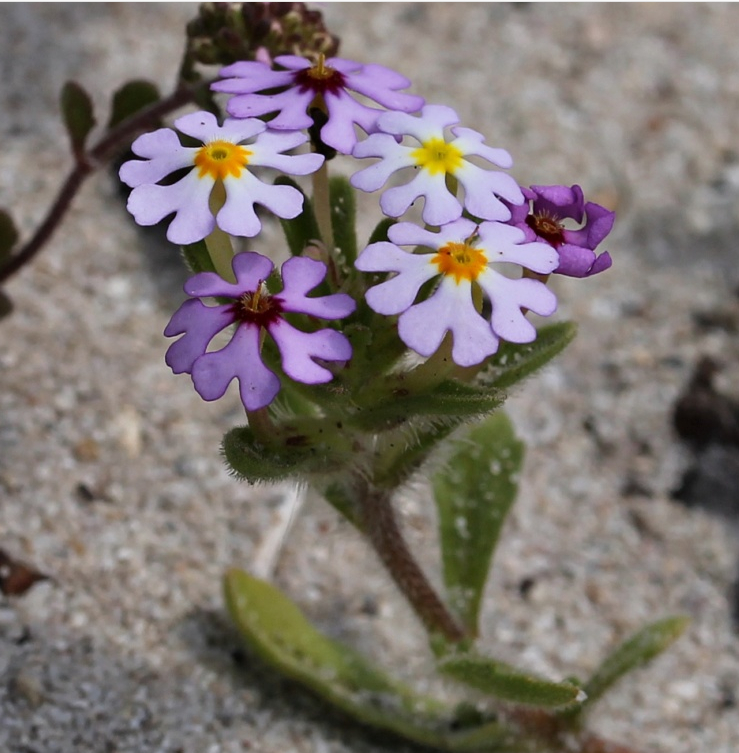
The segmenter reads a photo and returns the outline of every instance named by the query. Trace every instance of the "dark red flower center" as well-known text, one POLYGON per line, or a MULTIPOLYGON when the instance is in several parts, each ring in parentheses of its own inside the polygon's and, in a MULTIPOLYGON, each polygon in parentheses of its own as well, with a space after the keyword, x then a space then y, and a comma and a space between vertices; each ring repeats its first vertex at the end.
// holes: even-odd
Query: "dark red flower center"
POLYGON ((246 292, 232 304, 232 312, 236 320, 241 323, 252 323, 265 328, 280 318, 283 310, 283 302, 281 298, 265 293, 260 283, 255 292, 246 292))
POLYGON ((564 234, 564 227, 557 217, 547 213, 542 212, 528 215, 526 219, 526 223, 534 232, 537 236, 556 248, 565 243, 564 234))
POLYGON ((340 72, 325 64, 325 57, 321 55, 319 61, 313 66, 296 72, 294 80, 296 84, 301 92, 310 91, 317 95, 323 95, 328 92, 333 94, 337 94, 345 88, 346 82, 345 76, 340 72))

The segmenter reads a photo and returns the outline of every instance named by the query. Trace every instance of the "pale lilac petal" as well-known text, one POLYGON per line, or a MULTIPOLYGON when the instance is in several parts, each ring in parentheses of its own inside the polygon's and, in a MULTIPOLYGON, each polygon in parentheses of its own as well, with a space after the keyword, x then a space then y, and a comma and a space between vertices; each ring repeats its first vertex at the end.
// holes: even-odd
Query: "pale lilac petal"
POLYGON ((462 127, 451 128, 451 131, 456 137, 451 143, 465 155, 475 155, 483 158, 500 168, 509 169, 513 166, 513 161, 509 152, 501 148, 494 148, 484 144, 484 138, 482 134, 471 129, 462 127))
POLYGON ((270 404, 280 389, 280 382, 277 376, 262 363, 259 347, 260 341, 260 328, 254 325, 240 324, 231 341, 221 350, 204 354, 195 361, 192 370, 192 379, 196 390, 204 400, 211 401, 221 398, 234 378, 238 379, 241 399, 247 410, 256 410, 270 404))
POLYGON ((232 267, 237 281, 234 283, 228 282, 213 272, 203 272, 195 275, 186 282, 184 289, 187 294, 194 297, 225 297, 237 299, 245 292, 254 292, 262 281, 266 280, 271 273, 274 265, 268 258, 253 252, 245 252, 236 255, 232 261, 232 267))
POLYGON ((517 227, 496 222, 487 222, 479 224, 479 239, 476 245, 485 252, 489 263, 502 262, 508 262, 516 264, 541 274, 548 274, 554 271, 560 262, 560 258, 556 250, 546 243, 539 242, 525 243, 525 233, 517 227))
POLYGON ((307 110, 314 97, 313 91, 299 92, 295 87, 283 92, 271 95, 254 94, 236 95, 228 102, 226 108, 229 114, 237 118, 251 118, 275 112, 280 113, 269 122, 269 128, 275 130, 296 130, 310 127, 313 123, 312 118, 307 114, 307 110))
POLYGON ((254 237, 261 231, 261 222, 254 209, 254 203, 263 205, 279 217, 289 219, 301 214, 303 203, 303 195, 294 187, 265 184, 245 169, 239 178, 228 176, 224 179, 227 199, 217 216, 218 227, 233 236, 254 237))
MULTIPOLYGON (((227 118, 217 133, 217 138, 232 142, 237 144, 242 143, 257 136, 257 141, 260 140, 258 135, 264 133, 267 129, 267 124, 262 121, 255 118, 240 119, 236 118, 227 118)), ((252 145, 246 147, 251 151, 252 145)))
POLYGON ((433 138, 444 138, 444 128, 459 123, 459 117, 452 108, 441 105, 425 105, 422 110, 420 118, 403 112, 389 112, 382 115, 378 122, 378 127, 385 133, 401 136, 406 135, 412 136, 422 143, 433 138))
POLYGON ((128 198, 127 209, 134 217, 137 223, 144 226, 154 225, 174 212, 176 216, 170 224, 166 235, 171 242, 181 245, 191 244, 203 239, 211 232, 215 224, 208 202, 214 182, 208 175, 200 179, 194 170, 177 182, 169 186, 151 185, 142 185, 134 188, 128 198))
POLYGON ((357 142, 354 124, 358 125, 365 133, 370 133, 375 129, 378 118, 384 111, 376 108, 372 108, 358 102, 342 90, 338 95, 328 92, 324 95, 329 117, 327 123, 321 128, 321 140, 343 154, 351 154, 357 142))
POLYGON ((279 132, 267 131, 258 136, 255 142, 247 147, 252 153, 248 164, 269 167, 294 175, 307 175, 319 169, 323 163, 324 156, 314 153, 308 153, 296 155, 287 155, 283 153, 301 145, 307 141, 307 136, 299 131, 287 132, 279 132))
POLYGON ((543 316, 550 316, 556 309, 556 296, 540 281, 527 278, 517 279, 510 279, 488 268, 476 280, 490 299, 492 307, 491 323, 493 332, 503 339, 515 343, 524 343, 533 341, 536 337, 536 331, 532 324, 527 320, 520 309, 525 308, 543 316))
POLYGON ((409 183, 387 189, 381 196, 380 205, 383 212, 392 217, 399 217, 419 198, 423 197, 425 201, 422 217, 426 224, 438 226, 454 221, 462 215, 462 206, 455 196, 448 191, 445 180, 445 174, 441 173, 433 175, 427 170, 420 170, 409 183))
POLYGON ((473 164, 465 161, 462 166, 455 171, 454 175, 465 189, 464 206, 471 214, 482 219, 503 221, 511 219, 511 210, 503 203, 499 197, 506 200, 512 204, 521 204, 524 200, 523 195, 517 182, 508 174, 498 171, 484 170, 473 164))
POLYGON ((226 119, 222 127, 219 123, 214 114, 206 111, 200 111, 182 116, 174 121, 175 127, 183 133, 206 143, 220 139, 237 143, 247 140, 266 130, 267 126, 264 122, 256 119, 226 119))
POLYGON ((451 332, 453 339, 452 358, 459 366, 471 366, 479 363, 498 349, 498 340, 493 333, 488 322, 476 311, 472 299, 470 282, 465 280, 457 284, 447 277, 430 298, 414 306, 400 316, 398 323, 398 333, 404 343, 423 356, 430 356, 437 350, 447 332, 451 332))
POLYGON ((439 232, 433 232, 413 223, 403 222, 393 225, 388 231, 388 237, 394 243, 400 245, 418 245, 437 250, 451 242, 461 243, 475 232, 478 225, 465 217, 439 227, 439 232))
POLYGON ((147 183, 157 183, 166 176, 179 169, 193 166, 194 156, 198 149, 183 147, 180 143, 176 133, 170 129, 164 128, 138 137, 132 144, 132 151, 145 160, 132 160, 123 164, 119 172, 120 179, 131 188, 147 183))
POLYGON ((409 80, 397 72, 377 64, 369 64, 363 66, 360 71, 347 75, 347 87, 365 96, 392 111, 416 112, 423 107, 425 101, 422 97, 401 92, 397 90, 408 88, 412 84, 409 80))
POLYGON ((255 61, 240 61, 221 68, 219 74, 222 80, 217 81, 211 85, 211 90, 230 93, 249 93, 266 89, 282 87, 291 83, 294 79, 294 71, 276 71, 264 63, 255 61))
POLYGON ((208 345, 215 335, 234 322, 235 318, 230 304, 212 307, 205 306, 199 299, 188 299, 173 315, 164 332, 165 337, 184 335, 169 347, 165 356, 165 361, 175 374, 190 373, 195 360, 206 352, 208 345))
MULTIPOLYGON (((304 70, 312 66, 312 62, 303 57, 288 54, 275 57, 275 63, 292 71, 304 70)), ((330 58, 326 63, 338 70, 337 65, 341 59, 335 58, 330 58)), ((351 61, 345 60, 344 62, 351 65, 360 65, 351 61)))
POLYGON ((375 191, 382 187, 393 173, 401 169, 415 165, 415 159, 411 156, 413 150, 398 144, 391 135, 377 133, 371 135, 366 139, 356 144, 352 152, 353 156, 358 158, 373 157, 382 157, 381 161, 371 165, 355 173, 350 177, 350 182, 354 187, 367 192, 375 191))
POLYGON ((391 243, 379 242, 366 247, 354 264, 360 271, 371 272, 398 272, 396 276, 369 289, 366 294, 367 303, 376 312, 385 315, 399 314, 413 304, 421 285, 439 274, 438 267, 430 262, 431 254, 418 255, 407 253, 391 243))
POLYGON ((326 329, 310 333, 300 332, 281 318, 268 326, 268 331, 275 341, 280 351, 283 369, 288 376, 297 381, 309 384, 327 383, 333 378, 332 372, 316 363, 313 359, 317 358, 327 361, 348 361, 352 354, 351 345, 344 335, 334 330, 326 329))
POLYGON ((326 319, 340 319, 352 313, 356 307, 354 300, 347 294, 339 293, 320 297, 308 298, 307 293, 317 286, 325 279, 327 268, 323 262, 304 257, 293 257, 284 263, 281 270, 283 285, 283 289, 278 297, 282 300, 284 310, 306 314, 326 319))

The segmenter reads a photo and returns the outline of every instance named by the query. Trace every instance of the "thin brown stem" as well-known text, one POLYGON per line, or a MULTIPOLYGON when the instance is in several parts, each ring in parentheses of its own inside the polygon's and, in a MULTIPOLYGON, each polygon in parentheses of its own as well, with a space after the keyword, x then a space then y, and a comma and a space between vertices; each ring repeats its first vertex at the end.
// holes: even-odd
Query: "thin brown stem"
POLYGON ((87 177, 129 143, 137 133, 155 125, 163 116, 193 101, 199 89, 207 86, 212 82, 208 81, 194 86, 181 86, 169 96, 141 110, 123 121, 106 133, 93 148, 81 154, 77 159, 75 166, 64 181, 55 199, 41 224, 31 238, 6 263, 0 270, 0 285, 6 281, 34 258, 51 238, 66 214, 74 198, 87 177))
POLYGON ((465 632, 448 610, 428 580, 412 554, 400 530, 391 502, 389 493, 385 490, 372 488, 366 485, 359 495, 365 532, 378 555, 388 570, 391 576, 429 632, 433 634, 440 634, 448 641, 456 643, 466 638, 465 632))

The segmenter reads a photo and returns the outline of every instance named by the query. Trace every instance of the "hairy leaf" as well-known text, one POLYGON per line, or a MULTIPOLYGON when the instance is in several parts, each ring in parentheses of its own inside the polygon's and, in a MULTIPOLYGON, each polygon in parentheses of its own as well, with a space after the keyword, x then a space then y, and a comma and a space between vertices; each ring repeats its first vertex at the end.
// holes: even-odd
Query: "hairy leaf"
POLYGON ((341 253, 341 257, 347 270, 351 270, 357 255, 357 242, 355 226, 356 220, 356 205, 355 190, 344 176, 336 176, 331 178, 329 187, 331 211, 331 219, 335 245, 341 253))
POLYGON ((275 181, 275 185, 283 185, 293 187, 304 196, 303 213, 292 219, 284 219, 280 220, 290 252, 294 256, 299 256, 310 243, 322 239, 310 200, 295 181, 285 176, 279 176, 275 181))

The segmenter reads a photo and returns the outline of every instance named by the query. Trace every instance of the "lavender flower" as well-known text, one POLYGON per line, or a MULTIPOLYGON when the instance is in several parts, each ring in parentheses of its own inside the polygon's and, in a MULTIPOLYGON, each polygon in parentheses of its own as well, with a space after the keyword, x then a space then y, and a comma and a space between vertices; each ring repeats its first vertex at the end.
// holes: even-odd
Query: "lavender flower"
POLYGON ((320 136, 324 143, 344 154, 350 154, 357 140, 354 128, 355 123, 367 133, 374 131, 378 117, 385 111, 359 103, 349 92, 356 92, 391 110, 414 112, 421 108, 424 100, 420 97, 398 91, 410 86, 410 81, 396 72, 377 64, 363 65, 357 62, 338 58, 321 59, 315 65, 308 59, 290 55, 275 57, 275 63, 287 70, 273 70, 263 63, 255 61, 238 62, 222 69, 221 74, 225 79, 212 84, 212 89, 237 95, 228 102, 227 109, 233 117, 246 118, 278 113, 269 123, 269 128, 277 130, 296 130, 309 128, 314 124, 308 109, 316 106, 326 111, 329 120, 321 127, 320 136), (282 90, 277 93, 270 93, 276 89, 282 90))
POLYGON ((264 363, 261 357, 261 340, 263 329, 273 338, 279 350, 284 373, 294 380, 309 384, 326 383, 333 378, 332 372, 314 360, 345 361, 351 358, 351 345, 344 335, 330 328, 307 333, 300 331, 286 321, 282 314, 290 312, 328 319, 338 319, 353 313, 356 303, 345 293, 312 298, 306 295, 326 277, 326 264, 308 258, 293 257, 282 266, 283 290, 274 295, 267 292, 264 282, 273 270, 272 262, 260 254, 248 252, 234 256, 232 267, 236 277, 236 283, 227 282, 213 272, 196 274, 185 284, 185 292, 192 297, 175 312, 164 333, 168 337, 184 335, 167 350, 166 361, 175 374, 190 373, 197 393, 207 401, 220 399, 234 378, 238 379, 241 399, 247 410, 256 410, 270 404, 280 390, 280 380, 264 363), (206 353, 210 340, 232 323, 237 326, 230 341, 222 350, 206 353), (206 297, 229 298, 232 302, 208 307, 200 300, 206 297))
POLYGON ((492 267, 499 262, 512 263, 541 274, 550 274, 558 264, 557 252, 548 244, 526 242, 524 231, 499 222, 484 222, 478 225, 468 219, 460 219, 432 232, 410 223, 398 223, 387 232, 391 242, 378 242, 367 247, 357 259, 356 268, 368 272, 397 272, 396 276, 368 290, 366 297, 369 306, 378 313, 388 315, 400 314, 397 330, 403 342, 422 356, 430 356, 438 349, 447 331, 453 334, 452 359, 460 366, 476 365, 497 351, 500 339, 521 343, 533 341, 537 332, 520 309, 526 308, 546 317, 556 310, 556 296, 541 282, 531 278, 510 279, 492 267), (437 288, 425 301, 414 303, 422 285, 434 278, 440 278, 437 288), (481 315, 480 296, 476 289, 486 296, 491 306, 489 321, 481 315), (395 244, 427 247, 433 253, 407 253, 395 244))
POLYGON ((392 217, 400 217, 419 197, 424 197, 423 221, 430 225, 440 226, 460 218, 464 207, 474 216, 486 220, 508 220, 512 213, 499 197, 512 204, 520 204, 525 201, 521 190, 513 178, 502 172, 482 169, 465 158, 476 155, 499 167, 510 168, 513 162, 507 150, 485 146, 482 135, 471 129, 459 127, 450 129, 455 139, 448 141, 444 129, 459 122, 457 114, 448 106, 426 105, 420 117, 399 113, 386 113, 379 118, 377 128, 384 133, 374 133, 354 148, 353 157, 381 157, 380 161, 356 173, 351 179, 352 185, 364 191, 374 191, 382 187, 394 172, 413 166, 419 170, 408 184, 387 189, 379 200, 383 212, 392 217), (465 193, 463 204, 448 188, 448 178, 454 178, 463 186, 465 193), (420 146, 408 146, 398 143, 397 137, 410 136, 420 142, 420 146))
POLYGON ((609 233, 615 220, 615 213, 597 204, 590 202, 585 203, 582 189, 578 186, 553 185, 549 186, 532 186, 522 190, 527 202, 519 206, 511 206, 511 224, 523 230, 530 241, 540 240, 547 243, 557 251, 560 263, 553 273, 580 278, 594 275, 611 267, 612 260, 608 251, 596 256, 595 249, 609 233), (566 228, 562 222, 569 218, 578 223, 584 223, 582 227, 574 230, 566 228))
POLYGON ((128 208, 139 225, 153 225, 174 212, 175 216, 166 234, 172 243, 189 244, 201 240, 211 233, 216 225, 231 235, 253 237, 260 231, 261 225, 253 206, 258 202, 281 218, 295 218, 302 210, 303 196, 293 187, 266 184, 255 177, 249 169, 253 166, 266 166, 297 175, 310 174, 321 166, 324 158, 317 154, 285 155, 284 152, 304 143, 308 139, 301 133, 274 133, 267 130, 267 125, 259 120, 226 120, 221 127, 210 112, 198 112, 178 118, 174 124, 179 131, 202 142, 202 147, 183 147, 175 131, 165 128, 141 136, 132 144, 132 152, 145 159, 128 161, 120 169, 120 179, 133 188, 128 200, 128 208), (215 218, 208 204, 214 185, 221 183, 225 189, 226 201, 215 218), (158 185, 162 179, 182 168, 192 168, 181 180, 169 185, 158 185), (252 144, 246 142, 256 136, 252 144))

